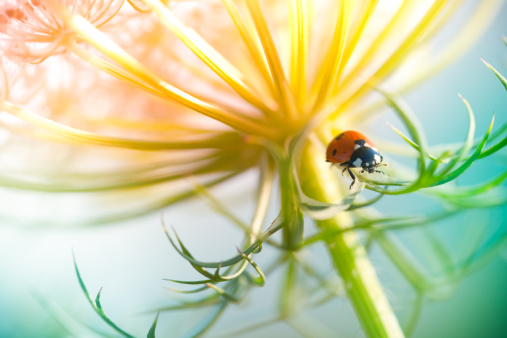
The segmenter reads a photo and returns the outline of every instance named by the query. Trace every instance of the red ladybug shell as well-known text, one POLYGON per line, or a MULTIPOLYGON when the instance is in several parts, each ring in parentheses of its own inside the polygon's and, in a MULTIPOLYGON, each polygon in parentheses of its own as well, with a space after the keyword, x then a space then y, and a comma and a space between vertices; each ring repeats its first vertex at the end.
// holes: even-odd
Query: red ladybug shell
POLYGON ((362 134, 358 132, 354 131, 345 131, 334 138, 329 144, 327 148, 326 155, 327 161, 335 163, 341 163, 348 162, 351 157, 352 153, 356 150, 358 146, 355 141, 363 139, 371 148, 376 148, 372 141, 362 134))

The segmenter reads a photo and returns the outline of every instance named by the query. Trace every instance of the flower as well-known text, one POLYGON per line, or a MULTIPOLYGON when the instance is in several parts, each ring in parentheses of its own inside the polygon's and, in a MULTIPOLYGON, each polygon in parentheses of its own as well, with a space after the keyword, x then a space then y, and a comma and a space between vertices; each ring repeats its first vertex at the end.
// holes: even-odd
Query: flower
MULTIPOLYGON (((388 171, 388 178, 360 176, 370 189, 385 194, 400 194, 445 184, 461 174, 482 154, 492 127, 471 155, 473 143, 473 115, 469 106, 471 130, 464 145, 450 152, 428 155, 423 133, 397 97, 384 91, 400 93, 416 85, 459 55, 475 41, 469 35, 453 40, 438 52, 446 57, 427 60, 433 52, 433 40, 459 8, 457 1, 400 1, 394 5, 372 0, 358 2, 293 0, 287 4, 283 1, 197 1, 163 2, 158 0, 114 1, 8 1, 0 7, 0 32, 6 83, 0 106, 1 110, 34 126, 21 125, 5 116, 2 121, 13 135, 26 137, 30 156, 15 158, 0 180, 4 186, 63 192, 94 192, 116 197, 103 204, 106 214, 83 222, 107 222, 150 212, 224 181, 253 167, 263 173, 256 216, 247 231, 245 250, 227 262, 206 263, 195 260, 181 242, 174 247, 211 283, 206 284, 222 296, 231 294, 215 285, 219 282, 236 283, 249 263, 256 268, 261 280, 264 276, 252 260, 252 254, 276 231, 283 230, 282 248, 295 252, 305 245, 303 234, 303 211, 317 220, 321 233, 319 239, 327 243, 336 270, 351 287, 349 293, 364 329, 370 335, 402 336, 401 329, 377 280, 371 263, 363 257, 366 251, 352 230, 357 217, 341 212, 361 206, 352 203, 364 187, 363 182, 348 193, 348 184, 325 166, 322 149, 337 132, 356 127, 359 120, 372 115, 373 107, 386 99, 401 118, 414 141, 399 132, 417 150, 418 168, 414 180, 402 180, 397 170, 388 171), (266 213, 275 168, 278 173, 281 195, 281 213, 266 232, 261 232, 262 221, 266 213), (220 275, 220 267, 243 264, 232 276, 220 275), (396 74, 405 67, 411 67, 424 56, 426 66, 396 74), (193 188, 182 184, 182 178, 197 179, 193 188), (380 188, 384 185, 402 185, 399 189, 380 188), (404 75, 401 87, 396 78, 404 75), (203 268, 216 268, 215 274, 203 268), (442 169, 443 160, 450 163, 442 169)), ((480 34, 502 1, 481 2, 460 30, 480 34)), ((457 202, 461 189, 435 193, 457 202)), ((285 316, 290 314, 289 306, 284 306, 285 316)))

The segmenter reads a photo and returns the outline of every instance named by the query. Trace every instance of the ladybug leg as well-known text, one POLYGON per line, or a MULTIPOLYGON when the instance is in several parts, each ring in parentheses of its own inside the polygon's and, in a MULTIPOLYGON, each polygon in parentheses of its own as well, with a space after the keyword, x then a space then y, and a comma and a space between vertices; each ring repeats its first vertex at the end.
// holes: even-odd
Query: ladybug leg
POLYGON ((355 183, 357 179, 356 178, 350 169, 350 167, 349 165, 346 169, 353 180, 353 181, 349 187, 349 191, 355 183))
POLYGON ((345 163, 341 163, 340 166, 345 166, 345 167, 342 171, 342 176, 346 170, 349 174, 353 181, 349 187, 349 191, 350 190, 357 180, 355 176, 351 170, 350 169, 351 167, 355 167, 349 162, 343 162, 345 163))
POLYGON ((342 172, 342 177, 344 173, 348 168, 350 164, 348 163, 350 162, 344 162, 346 163, 341 163, 340 166, 345 166, 347 167, 343 169, 342 172))
POLYGON ((385 175, 385 173, 381 171, 377 170, 375 170, 376 173, 380 173, 384 175, 385 175))

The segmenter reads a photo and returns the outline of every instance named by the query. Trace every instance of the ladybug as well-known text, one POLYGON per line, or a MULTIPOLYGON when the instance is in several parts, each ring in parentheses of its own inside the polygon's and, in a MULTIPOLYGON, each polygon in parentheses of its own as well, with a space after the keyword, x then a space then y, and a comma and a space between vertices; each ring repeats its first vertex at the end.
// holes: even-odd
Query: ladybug
POLYGON ((385 174, 382 172, 375 169, 379 166, 384 166, 387 164, 382 164, 383 158, 378 151, 375 145, 369 139, 359 132, 353 131, 345 131, 334 138, 328 145, 326 153, 326 162, 338 163, 345 167, 342 172, 342 176, 346 169, 353 180, 349 188, 350 190, 356 181, 356 178, 350 169, 351 168, 361 167, 362 169, 360 173, 367 171, 369 173, 376 173, 374 172, 385 174))

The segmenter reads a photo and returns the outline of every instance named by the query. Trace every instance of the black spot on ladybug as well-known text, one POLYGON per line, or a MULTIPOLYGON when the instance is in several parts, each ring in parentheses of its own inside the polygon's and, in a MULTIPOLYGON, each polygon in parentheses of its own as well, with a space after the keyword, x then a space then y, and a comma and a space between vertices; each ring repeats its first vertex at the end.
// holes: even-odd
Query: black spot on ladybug
POLYGON ((335 156, 337 151, 337 149, 334 149, 332 153, 333 156, 335 156))
POLYGON ((365 140, 362 139, 356 140, 353 142, 361 147, 363 147, 365 144, 366 143, 365 140))
POLYGON ((345 134, 343 133, 342 133, 338 135, 335 139, 337 141, 345 134))

